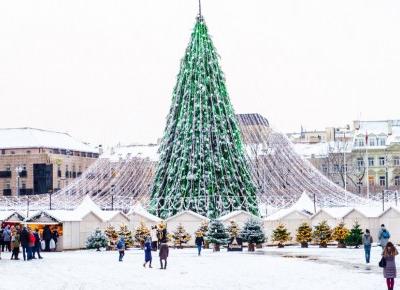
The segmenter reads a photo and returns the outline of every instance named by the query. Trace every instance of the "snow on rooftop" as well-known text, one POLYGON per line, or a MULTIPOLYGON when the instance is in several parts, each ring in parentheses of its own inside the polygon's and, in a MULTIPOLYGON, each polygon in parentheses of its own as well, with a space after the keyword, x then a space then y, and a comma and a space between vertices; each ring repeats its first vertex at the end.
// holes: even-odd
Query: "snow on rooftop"
POLYGON ((128 216, 133 214, 137 214, 142 216, 150 220, 155 222, 159 222, 163 220, 162 219, 150 213, 139 203, 138 203, 132 207, 128 214, 128 216))
POLYGON ((75 139, 66 133, 51 131, 25 127, 27 128, 10 128, 0 129, 0 149, 7 149, 30 148, 52 148, 86 152, 99 152, 95 148, 75 139))
POLYGON ((360 121, 359 124, 359 129, 357 130, 357 134, 360 134, 365 135, 366 133, 370 134, 381 135, 379 134, 388 135, 389 132, 388 121, 360 121))
POLYGON ((306 211, 310 213, 314 212, 314 203, 305 191, 304 191, 300 197, 297 202, 290 207, 291 210, 306 211))
POLYGON ((234 217, 242 213, 246 215, 253 216, 251 217, 258 218, 258 217, 253 215, 250 213, 243 210, 235 210, 237 211, 233 211, 218 218, 218 220, 223 221, 229 220, 229 219, 234 217))
POLYGON ((326 212, 326 213, 334 218, 338 219, 343 217, 353 210, 353 208, 351 207, 331 207, 329 208, 323 208, 318 211, 317 214, 322 211, 326 212))
POLYGON ((85 216, 90 212, 92 212, 105 222, 106 220, 106 216, 103 216, 103 212, 100 208, 100 207, 95 204, 91 198, 87 195, 86 195, 79 206, 73 210, 76 215, 81 219, 85 216))
POLYGON ((170 221, 170 220, 182 215, 186 213, 187 213, 200 219, 205 220, 210 220, 206 217, 201 215, 190 210, 185 210, 183 211, 178 213, 173 216, 170 217, 166 219, 167 222, 170 221))

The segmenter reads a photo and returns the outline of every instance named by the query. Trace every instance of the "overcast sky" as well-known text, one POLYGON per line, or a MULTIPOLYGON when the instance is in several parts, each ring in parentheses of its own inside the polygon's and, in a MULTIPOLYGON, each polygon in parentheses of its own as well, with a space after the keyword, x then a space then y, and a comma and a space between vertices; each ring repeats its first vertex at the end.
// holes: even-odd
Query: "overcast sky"
MULTIPOLYGON (((27 126, 68 132, 72 135, 95 144, 136 143, 153 142, 162 135, 180 62, 189 39, 197 11, 197 0, 108 0, 40 0, 24 1, 0 1, 0 127, 18 127, 27 126)), ((319 129, 329 126, 345 125, 355 119, 377 119, 400 118, 400 1, 314 0, 301 1, 251 0, 242 1, 224 0, 203 0, 203 13, 221 60, 222 68, 226 76, 228 91, 237 114, 257 112, 267 117, 274 128, 284 132, 299 131, 301 125, 307 129, 319 129)))

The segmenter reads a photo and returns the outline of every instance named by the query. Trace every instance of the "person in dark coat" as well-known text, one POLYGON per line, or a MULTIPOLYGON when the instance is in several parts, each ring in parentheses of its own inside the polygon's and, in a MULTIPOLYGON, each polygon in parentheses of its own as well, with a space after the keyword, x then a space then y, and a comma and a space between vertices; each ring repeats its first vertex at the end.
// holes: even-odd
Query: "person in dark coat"
POLYGON ((165 238, 161 241, 159 253, 160 263, 161 268, 159 269, 166 269, 167 265, 167 260, 169 253, 169 246, 168 246, 166 238, 165 238), (163 266, 163 262, 164 260, 165 264, 163 266))
POLYGON ((40 254, 41 247, 41 243, 39 233, 37 227, 36 229, 33 233, 33 234, 35 238, 35 243, 34 245, 32 258, 35 259, 36 259, 35 254, 37 253, 38 258, 41 259, 42 259, 42 256, 40 254))
POLYGON ((4 229, 3 225, 0 229, 0 249, 3 253, 4 252, 5 244, 3 234, 4 229))
POLYGON ((50 229, 48 225, 47 224, 44 228, 43 233, 43 239, 45 242, 45 251, 50 251, 50 243, 52 236, 51 230, 50 229))
POLYGON ((387 284, 388 290, 393 290, 394 288, 394 279, 396 278, 397 274, 395 260, 395 256, 399 254, 393 243, 389 242, 386 245, 382 254, 386 261, 386 265, 383 269, 383 274, 387 284))
POLYGON ((149 268, 152 268, 152 252, 151 254, 152 248, 152 242, 150 237, 147 237, 144 245, 145 259, 145 264, 144 262, 143 267, 146 267, 146 265, 149 261, 149 268))
POLYGON ((126 247, 124 237, 121 236, 118 242, 117 243, 116 247, 119 253, 119 261, 122 262, 123 260, 125 248, 126 247))
POLYGON ((198 256, 202 255, 201 254, 202 246, 204 245, 204 241, 203 234, 201 231, 197 231, 196 234, 195 244, 196 244, 198 251, 198 256))
POLYGON ((20 243, 22 247, 23 257, 24 261, 26 261, 28 252, 29 244, 29 233, 26 227, 27 226, 24 226, 20 234, 20 243))
POLYGON ((54 240, 55 244, 54 252, 55 250, 56 252, 57 246, 59 235, 58 231, 55 229, 54 229, 52 233, 52 239, 54 240))

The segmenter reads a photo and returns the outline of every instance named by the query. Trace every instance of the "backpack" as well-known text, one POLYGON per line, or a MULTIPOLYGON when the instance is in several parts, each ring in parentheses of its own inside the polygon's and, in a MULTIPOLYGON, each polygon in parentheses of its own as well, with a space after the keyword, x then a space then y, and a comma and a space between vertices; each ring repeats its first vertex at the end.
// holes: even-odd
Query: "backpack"
POLYGON ((389 239, 390 238, 390 234, 387 230, 383 230, 382 237, 385 239, 389 239))
POLYGON ((123 241, 121 240, 119 240, 117 244, 117 249, 123 249, 124 245, 123 241))

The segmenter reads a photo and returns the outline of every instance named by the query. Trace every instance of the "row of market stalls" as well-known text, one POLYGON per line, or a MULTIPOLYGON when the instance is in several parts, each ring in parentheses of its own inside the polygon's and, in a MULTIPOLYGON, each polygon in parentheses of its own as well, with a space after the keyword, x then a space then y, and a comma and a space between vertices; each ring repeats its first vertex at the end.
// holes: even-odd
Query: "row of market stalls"
MULTIPOLYGON (((46 210, 31 212, 27 215, 16 211, 0 211, 0 222, 4 225, 26 224, 29 228, 42 230, 47 225, 52 231, 57 230, 60 236, 57 247, 60 250, 64 250, 84 248, 88 236, 97 228, 104 230, 109 224, 117 228, 123 224, 127 225, 132 232, 143 222, 149 228, 158 224, 162 220, 151 214, 139 205, 132 208, 128 214, 118 211, 109 211, 101 210, 87 195, 78 207, 73 210, 46 210)), ((369 228, 372 233, 378 233, 381 223, 385 224, 391 233, 394 243, 400 243, 400 208, 393 206, 383 211, 380 207, 349 207, 327 208, 316 208, 310 198, 304 193, 298 201, 291 208, 279 210, 264 218, 260 218, 241 210, 232 212, 218 219, 227 226, 234 220, 241 228, 249 218, 257 219, 263 223, 265 234, 270 237, 274 229, 280 224, 285 224, 293 237, 301 223, 307 223, 313 227, 325 219, 332 228, 341 222, 350 228, 357 221, 363 229, 369 228)), ((165 220, 169 232, 174 231, 181 223, 192 238, 187 245, 194 245, 194 234, 204 221, 209 221, 208 218, 191 211, 183 211, 165 220)))

